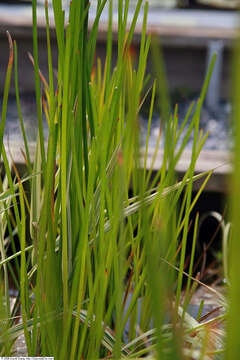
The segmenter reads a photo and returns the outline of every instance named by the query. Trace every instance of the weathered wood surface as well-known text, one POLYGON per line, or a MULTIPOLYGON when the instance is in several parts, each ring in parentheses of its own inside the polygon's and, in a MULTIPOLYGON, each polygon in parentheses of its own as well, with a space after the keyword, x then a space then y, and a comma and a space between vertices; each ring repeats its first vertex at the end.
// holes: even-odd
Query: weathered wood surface
POLYGON ((238 0, 197 0, 198 3, 201 4, 205 5, 219 8, 234 9, 239 9, 240 7, 240 1, 238 0))
MULTIPOLYGON (((205 191, 209 191, 227 193, 229 189, 229 179, 228 179, 232 172, 231 156, 230 152, 218 151, 203 150, 200 154, 195 167, 195 174, 213 170, 213 173, 205 187, 205 191)), ((5 143, 7 156, 10 162, 14 161, 14 163, 21 167, 25 164, 24 151, 24 146, 23 142, 15 142, 5 143)), ((154 154, 154 149, 149 149, 146 166, 148 171, 151 167, 154 173, 161 168, 163 157, 163 151, 159 149, 153 167, 152 162, 154 154)), ((181 178, 189 167, 191 160, 191 150, 185 150, 176 166, 176 171, 181 178)), ((33 162, 36 148, 36 143, 33 142, 29 144, 30 157, 33 162)), ((205 179, 201 179, 193 184, 193 189, 198 190, 205 179)), ((144 149, 142 149, 142 164, 144 160, 144 149)), ((46 148, 47 150, 47 143, 46 148)))
MULTIPOLYGON (((208 182, 205 188, 206 191, 222 192, 226 193, 228 192, 229 184, 228 178, 232 171, 231 156, 230 152, 220 151, 213 151, 203 150, 200 154, 195 167, 195 173, 201 173, 207 171, 213 170, 213 173, 208 182)), ((180 174, 184 174, 189 167, 191 161, 191 157, 192 153, 191 150, 185 150, 182 155, 176 167, 176 171, 180 174)), ((153 167, 152 167, 155 172, 159 170, 161 166, 163 157, 163 151, 159 150, 153 167)), ((147 161, 147 169, 151 169, 154 153, 154 149, 149 149, 147 161)), ((195 190, 199 189, 204 179, 197 181, 194 185, 195 190)))
MULTIPOLYGON (((225 151, 205 150, 200 153, 198 160, 197 160, 195 169, 198 173, 206 171, 213 170, 215 174, 226 174, 230 172, 232 168, 231 163, 230 154, 225 151)), ((177 165, 176 169, 180 172, 185 171, 189 166, 191 161, 192 151, 187 149, 183 153, 177 165)), ((160 149, 157 154, 156 160, 152 169, 157 170, 161 167, 163 156, 163 151, 160 149)), ((148 154, 147 164, 147 168, 150 168, 153 159, 154 153, 154 149, 149 149, 148 154)))
MULTIPOLYGON (((195 10, 171 9, 150 8, 148 19, 148 32, 155 33, 162 37, 175 38, 176 40, 181 37, 203 39, 214 38, 219 39, 223 39, 227 41, 234 39, 237 33, 236 28, 238 21, 237 15, 235 12, 195 10)), ((21 31, 31 27, 32 23, 31 7, 27 5, 12 6, 0 4, 0 32, 10 27, 18 28, 21 31)), ((102 13, 99 30, 103 37, 107 29, 108 17, 107 8, 102 13)), ((45 27, 45 21, 44 8, 39 6, 38 13, 38 23, 39 27, 45 27)), ((136 33, 140 34, 143 14, 141 13, 138 19, 136 29, 136 33)), ((113 30, 117 33, 117 12, 114 10, 113 19, 113 30)), ((89 26, 91 26, 94 20, 95 10, 91 9, 89 16, 89 26)), ((50 26, 54 26, 52 13, 50 10, 50 26)), ((134 10, 130 10, 129 15, 130 20, 134 10)), ((195 42, 195 46, 199 45, 195 42)))
MULTIPOLYGON (((232 171, 231 159, 230 153, 221 151, 202 151, 197 161, 195 169, 195 173, 201 173, 206 171, 213 170, 213 173, 205 188, 205 191, 223 192, 226 193, 228 192, 229 184, 228 177, 232 171)), ((15 142, 13 143, 6 144, 6 150, 8 158, 11 163, 12 159, 18 166, 24 165, 25 163, 24 156, 20 150, 24 150, 24 146, 23 142, 17 143, 15 142)), ((191 159, 191 150, 185 150, 176 167, 176 170, 179 175, 184 174, 189 166, 191 159)), ((157 155, 153 168, 153 171, 158 171, 161 166, 163 157, 163 152, 164 151, 160 150, 157 155)), ((154 152, 153 149, 149 149, 147 163, 147 169, 150 169, 154 152)), ((31 143, 29 147, 31 158, 33 161, 36 145, 37 144, 31 143)), ((199 189, 204 179, 197 181, 194 185, 195 190, 199 189)))
MULTIPOLYGON (((215 175, 216 174, 222 175, 229 174, 232 170, 230 153, 224 151, 206 150, 201 152, 197 161, 195 169, 197 173, 213 170, 215 175)), ((24 151, 24 146, 23 142, 15 143, 17 142, 12 142, 8 144, 5 144, 7 153, 9 157, 9 159, 13 158, 17 163, 24 163, 25 161, 21 149, 24 151)), ((180 173, 186 171, 190 164, 192 154, 191 150, 185 150, 182 155, 175 169, 180 173)), ((163 156, 163 151, 159 149, 156 159, 154 163, 153 170, 157 170, 161 167, 163 156)), ((154 153, 154 149, 149 149, 148 153, 147 164, 147 168, 150 169, 154 153)), ((32 160, 34 159, 34 155, 36 144, 34 143, 29 143, 29 148, 31 155, 32 160)), ((144 153, 144 150, 141 152, 144 153)))

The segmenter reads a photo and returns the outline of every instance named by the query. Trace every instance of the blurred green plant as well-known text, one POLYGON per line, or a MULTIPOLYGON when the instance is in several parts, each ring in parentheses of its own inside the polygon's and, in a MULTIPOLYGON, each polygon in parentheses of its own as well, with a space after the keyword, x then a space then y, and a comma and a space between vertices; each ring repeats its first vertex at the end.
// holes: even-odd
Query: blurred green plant
MULTIPOLYGON (((141 37, 138 64, 135 63, 131 45, 137 20, 142 6, 142 0, 138 1, 130 23, 128 17, 129 0, 118 2, 118 50, 116 66, 112 69, 112 51, 113 33, 112 29, 113 7, 112 0, 108 2, 109 19, 106 43, 106 58, 104 63, 95 57, 99 20, 107 0, 98 1, 95 20, 89 32, 88 25, 89 2, 71 0, 67 19, 60 0, 53 0, 53 7, 58 53, 57 84, 55 84, 51 50, 48 4, 45 0, 46 28, 49 72, 47 81, 38 67, 37 5, 33 0, 33 63, 35 71, 38 135, 34 159, 31 159, 22 119, 18 81, 17 47, 9 35, 10 51, 0 129, 0 153, 3 159, 6 179, 0 186, 1 225, 0 229, 1 275, 3 281, 0 290, 1 300, 0 314, 1 318, 0 355, 12 355, 14 341, 24 333, 28 356, 53 356, 58 359, 138 358, 144 356, 161 359, 204 358, 222 352, 222 339, 219 334, 211 332, 218 346, 209 345, 208 336, 215 323, 211 320, 201 324, 187 313, 187 307, 196 284, 201 282, 192 275, 198 218, 195 223, 193 249, 191 254, 189 276, 184 270, 190 214, 212 172, 193 176, 195 165, 206 138, 199 129, 200 113, 214 64, 213 59, 197 105, 192 104, 182 125, 178 126, 177 106, 173 114, 169 113, 169 102, 162 58, 155 40, 152 47, 156 78, 151 86, 147 81, 146 68, 151 39, 146 30, 148 3, 144 5, 141 37), (21 179, 15 166, 7 158, 3 138, 9 87, 13 62, 15 57, 15 79, 18 110, 24 139, 27 176, 21 179), (151 165, 147 166, 150 128, 154 104, 158 100, 162 118, 157 144, 151 165), (140 148, 139 112, 146 96, 143 91, 148 86, 151 97, 148 119, 148 134, 145 149, 140 148), (176 177, 175 168, 193 132, 194 138, 190 166, 179 183, 176 177), (153 173, 154 163, 159 151, 160 140, 164 136, 163 163, 158 172, 153 173), (13 277, 17 294, 13 308, 10 308, 9 271, 13 277), (204 177, 203 185, 192 201, 193 182, 204 177), (47 119, 49 130, 48 140, 43 137, 43 115, 47 119), (185 300, 181 299, 183 279, 186 274, 188 278, 185 300), (30 183, 30 197, 25 193, 24 180, 30 183), (179 138, 186 126, 187 130, 181 143, 179 138), (15 168, 16 178, 11 177, 11 167, 15 168), (20 250, 15 247, 16 238, 20 244, 20 250), (6 252, 11 245, 12 256, 6 252), (182 194, 184 198, 180 205, 179 199, 182 194), (18 321, 20 311, 22 322, 18 321)), ((221 300, 221 296, 217 291, 205 286, 221 300)))

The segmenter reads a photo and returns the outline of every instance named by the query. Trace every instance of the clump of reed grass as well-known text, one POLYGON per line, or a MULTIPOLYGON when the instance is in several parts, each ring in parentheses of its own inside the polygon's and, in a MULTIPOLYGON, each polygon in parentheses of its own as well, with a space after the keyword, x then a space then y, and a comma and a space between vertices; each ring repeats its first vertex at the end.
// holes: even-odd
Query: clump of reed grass
POLYGON ((11 355, 14 340, 24 333, 28 356, 53 356, 57 359, 139 358, 143 356, 174 359, 187 358, 203 359, 206 353, 217 354, 222 348, 209 348, 208 338, 212 323, 200 324, 186 312, 191 293, 194 289, 192 269, 198 222, 198 217, 195 223, 192 255, 184 302, 181 297, 190 213, 212 172, 194 176, 194 168, 206 137, 199 129, 200 113, 214 62, 214 58, 193 115, 194 105, 190 107, 182 126, 178 127, 177 106, 173 115, 169 114, 169 103, 161 58, 157 44, 153 44, 153 60, 156 70, 156 78, 152 84, 147 82, 146 67, 151 40, 146 31, 148 4, 144 5, 138 65, 134 64, 131 49, 135 26, 143 3, 138 1, 131 22, 127 21, 129 1, 118 1, 118 50, 116 66, 112 70, 112 0, 108 2, 109 21, 106 44, 106 58, 104 63, 95 58, 99 19, 107 0, 98 1, 95 20, 88 34, 89 2, 72 0, 67 20, 60 0, 53 0, 56 38, 58 49, 57 79, 55 84, 52 61, 48 6, 45 2, 47 44, 49 72, 46 78, 41 74, 38 63, 37 14, 36 0, 33 0, 33 61, 35 73, 38 133, 35 155, 33 160, 27 144, 21 111, 18 81, 17 46, 9 36, 10 56, 6 79, 0 131, 0 149, 6 173, 6 181, 0 185, 1 195, 1 261, 3 284, 1 288, 1 355, 11 355), (14 58, 15 62, 16 97, 24 140, 27 175, 21 179, 14 164, 16 178, 11 177, 11 165, 7 158, 3 138, 9 86, 14 58), (164 153, 161 167, 157 173, 153 173, 154 162, 159 151, 157 147, 151 165, 147 167, 148 145, 153 106, 159 100, 162 121, 158 145, 164 132, 164 153), (147 86, 151 94, 147 143, 143 150, 139 145, 139 112, 145 97, 144 90, 147 86), (177 182, 175 168, 192 133, 194 137, 190 166, 181 181, 177 182), (13 309, 10 309, 8 275, 10 270, 18 293, 13 309), (205 181, 196 196, 192 201, 192 183, 202 177, 205 181), (43 115, 48 120, 49 138, 43 138, 43 115), (181 145, 178 140, 187 123, 188 127, 181 145), (30 196, 25 192, 24 184, 28 180, 30 184, 30 196), (15 247, 16 235, 20 244, 19 252, 15 247), (13 255, 7 256, 7 250, 13 248, 13 255), (19 305, 22 321, 18 324, 19 305), (179 199, 182 194, 183 200, 180 206, 179 199), (13 264, 17 272, 17 276, 12 269, 13 264))

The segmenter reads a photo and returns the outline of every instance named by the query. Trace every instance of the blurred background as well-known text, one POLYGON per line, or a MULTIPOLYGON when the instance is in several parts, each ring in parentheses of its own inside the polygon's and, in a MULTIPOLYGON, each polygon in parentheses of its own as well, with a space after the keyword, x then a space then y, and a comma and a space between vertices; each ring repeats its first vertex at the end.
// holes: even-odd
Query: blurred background
MULTIPOLYGON (((179 108, 179 122, 181 122, 191 102, 197 100, 212 56, 217 52, 217 59, 202 113, 201 126, 209 135, 197 165, 197 171, 204 171, 220 165, 208 185, 208 190, 223 193, 227 190, 226 179, 231 169, 227 163, 232 146, 231 115, 231 57, 237 32, 237 11, 240 6, 240 0, 149 0, 148 31, 158 37, 162 49, 169 89, 171 106, 169 113, 173 111, 176 103, 179 108)), ((28 138, 29 142, 35 142, 37 131, 36 116, 34 96, 34 72, 28 53, 32 53, 32 29, 31 0, 0 0, 0 107, 8 58, 8 43, 6 33, 7 29, 17 42, 19 67, 19 85, 21 96, 21 104, 28 138)), ((12 80, 8 110, 8 117, 5 141, 14 145, 17 151, 14 155, 18 163, 24 160, 17 155, 21 138, 15 97, 14 82, 12 80)), ((47 78, 48 69, 45 29, 44 0, 38 0, 39 50, 39 64, 43 74, 47 78)), ((106 36, 108 17, 108 2, 102 14, 100 23, 96 57, 100 57, 104 61, 106 46, 106 36)), ((142 136, 142 144, 145 143, 149 102, 147 98, 142 108, 139 118, 142 136)), ((151 130, 150 145, 154 147, 158 134, 161 120, 157 107, 154 112, 151 130)), ((132 53, 137 64, 142 17, 142 13, 139 17, 133 44, 132 53)), ((52 27, 52 49, 53 61, 56 67, 57 61, 57 48, 55 37, 51 1, 49 1, 50 23, 52 27)), ((186 151, 186 156, 180 160, 177 171, 182 174, 186 169, 190 155, 186 151)), ((92 0, 89 17, 89 26, 91 27, 96 12, 97 0, 92 0)), ((114 0, 113 21, 113 30, 117 35, 117 1, 114 0)), ((136 0, 130 0, 131 9, 128 16, 132 17, 136 0)), ((117 44, 113 41, 113 66, 117 51, 117 44)), ((153 73, 151 59, 148 61, 148 72, 153 73)), ((68 10, 68 0, 62 2, 67 13, 68 10)), ((161 159, 156 164, 156 168, 160 165, 161 159)), ((48 129, 46 125, 45 130, 46 137, 48 129)), ((189 146, 189 152, 191 147, 191 140, 189 146)))

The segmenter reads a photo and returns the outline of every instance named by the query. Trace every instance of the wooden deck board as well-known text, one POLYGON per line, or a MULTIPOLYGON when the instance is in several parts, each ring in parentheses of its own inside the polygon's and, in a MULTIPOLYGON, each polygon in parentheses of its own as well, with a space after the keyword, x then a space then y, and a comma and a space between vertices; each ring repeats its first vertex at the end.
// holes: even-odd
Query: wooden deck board
MULTIPOLYGON (((212 38, 215 39, 222 39, 228 42, 236 37, 237 31, 238 18, 236 12, 232 11, 216 11, 196 10, 174 9, 170 9, 150 8, 148 16, 148 32, 156 34, 164 38, 174 38, 176 42, 180 38, 186 38, 186 43, 189 38, 206 39, 212 38)), ((0 32, 12 27, 19 31, 23 28, 31 30, 32 20, 31 6, 23 5, 12 6, 0 4, 0 32)), ((101 17, 99 29, 100 35, 104 36, 107 30, 108 16, 107 9, 105 9, 101 17)), ((38 8, 38 24, 40 28, 45 26, 45 22, 44 7, 38 8)), ((136 27, 136 35, 141 33, 141 29, 143 14, 140 12, 136 27)), ((117 33, 117 11, 113 12, 113 31, 117 33)), ((91 27, 94 21, 95 11, 92 9, 89 14, 89 26, 91 27)), ((50 25, 54 27, 53 14, 50 10, 50 25)), ((133 10, 129 10, 129 21, 133 15, 133 10)), ((195 46, 199 45, 195 42, 195 46)))
MULTIPOLYGON (((203 150, 199 156, 196 164, 195 171, 199 173, 205 171, 214 170, 214 174, 221 174, 219 175, 229 174, 232 170, 230 153, 226 151, 208 150, 203 150)), ((184 172, 189 167, 191 159, 192 154, 191 150, 186 149, 183 153, 175 169, 179 172, 184 172)), ((154 163, 153 170, 157 170, 161 167, 163 156, 163 151, 159 150, 156 157, 156 161, 154 163)), ((147 163, 148 170, 151 166, 151 165, 154 154, 154 150, 149 148, 147 163)))
MULTIPOLYGON (((213 170, 213 173, 205 188, 205 191, 210 191, 226 193, 228 192, 229 184, 228 178, 232 171, 231 159, 230 153, 221 151, 202 151, 197 161, 195 169, 195 173, 201 173, 206 171, 213 170)), ((14 143, 6 144, 6 150, 9 161, 11 162, 13 158, 15 165, 22 166, 26 163, 20 149, 24 150, 24 145, 21 141, 21 143, 14 143)), ((180 179, 186 171, 189 166, 191 158, 191 150, 185 150, 176 167, 176 171, 179 175, 180 179)), ((153 171, 156 172, 161 167, 163 156, 163 152, 159 151, 157 155, 156 160, 153 167, 153 171)), ((147 170, 150 169, 153 156, 154 152, 153 149, 149 149, 148 157, 147 162, 147 170)), ((32 143, 29 144, 30 156, 33 161, 36 145, 37 144, 32 143)), ((194 183, 194 190, 198 190, 203 182, 203 179, 194 183)))
MULTIPOLYGON (((212 170, 214 170, 208 182, 205 187, 205 191, 228 193, 229 183, 228 179, 232 172, 231 156, 230 152, 224 151, 207 150, 203 150, 200 154, 197 160, 195 168, 195 174, 206 172, 212 170)), ((176 166, 176 171, 181 178, 189 167, 192 153, 191 150, 185 150, 176 166)), ((163 158, 163 151, 159 150, 156 159, 152 168, 154 172, 158 171, 161 167, 162 162, 163 158)), ((149 149, 147 161, 147 169, 150 170, 154 154, 154 149, 149 149)), ((204 179, 202 179, 194 183, 193 189, 198 191, 204 179)), ((144 154, 144 148, 141 153, 144 154)))

